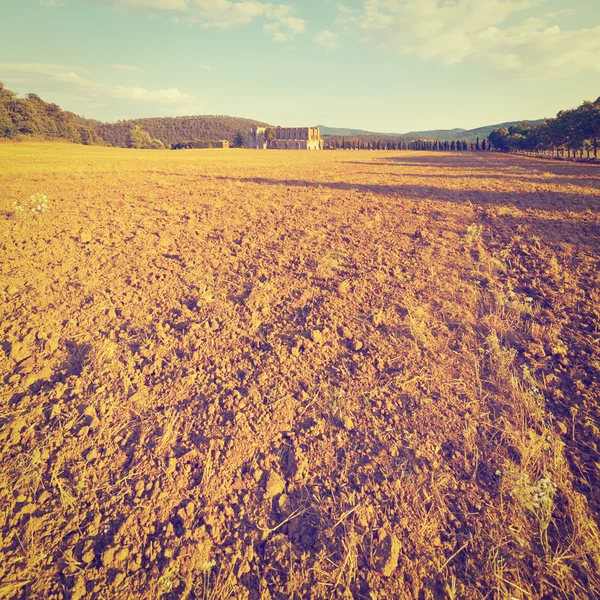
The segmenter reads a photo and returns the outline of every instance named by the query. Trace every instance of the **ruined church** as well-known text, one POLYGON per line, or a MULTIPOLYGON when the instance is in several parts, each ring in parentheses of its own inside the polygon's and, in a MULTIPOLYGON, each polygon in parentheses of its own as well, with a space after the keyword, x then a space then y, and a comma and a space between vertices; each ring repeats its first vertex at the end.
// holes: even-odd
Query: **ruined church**
POLYGON ((247 147, 257 149, 280 149, 303 150, 319 150, 323 149, 323 140, 320 135, 320 129, 317 127, 277 127, 273 130, 275 135, 273 139, 267 139, 266 132, 268 128, 252 125, 247 138, 247 147))

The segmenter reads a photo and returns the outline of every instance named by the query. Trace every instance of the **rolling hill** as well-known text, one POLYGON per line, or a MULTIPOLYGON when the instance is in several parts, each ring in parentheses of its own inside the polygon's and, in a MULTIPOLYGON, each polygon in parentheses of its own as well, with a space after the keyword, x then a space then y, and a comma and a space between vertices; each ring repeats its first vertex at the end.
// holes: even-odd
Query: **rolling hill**
POLYGON ((175 144, 191 141, 216 141, 225 139, 232 143, 235 135, 239 130, 245 136, 251 125, 255 123, 261 126, 266 126, 262 122, 249 119, 219 115, 201 115, 197 116, 145 118, 107 123, 95 120, 81 119, 82 123, 96 131, 99 136, 108 144, 114 146, 127 146, 129 133, 136 124, 149 133, 152 137, 160 140, 168 147, 175 144))
MULTIPOLYGON (((432 139, 453 141, 460 140, 473 140, 478 137, 481 139, 486 137, 495 129, 519 124, 523 121, 513 121, 489 125, 469 130, 460 128, 435 130, 415 131, 404 133, 389 133, 373 132, 357 129, 328 127, 324 125, 320 125, 322 135, 334 137, 372 136, 383 137, 400 137, 432 139)), ((542 119, 530 121, 534 124, 542 123, 542 119)))

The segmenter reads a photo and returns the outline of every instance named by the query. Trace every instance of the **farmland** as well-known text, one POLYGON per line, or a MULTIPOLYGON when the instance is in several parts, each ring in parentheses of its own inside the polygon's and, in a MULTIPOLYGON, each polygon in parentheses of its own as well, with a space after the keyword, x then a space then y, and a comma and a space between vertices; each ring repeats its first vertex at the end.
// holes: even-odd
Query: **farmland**
POLYGON ((147 151, 46 143, 0 143, 0 598, 378 598, 588 598, 600 595, 600 167, 486 153, 370 152, 147 151), (39 214, 30 210, 31 195, 46 195, 48 208, 39 214))

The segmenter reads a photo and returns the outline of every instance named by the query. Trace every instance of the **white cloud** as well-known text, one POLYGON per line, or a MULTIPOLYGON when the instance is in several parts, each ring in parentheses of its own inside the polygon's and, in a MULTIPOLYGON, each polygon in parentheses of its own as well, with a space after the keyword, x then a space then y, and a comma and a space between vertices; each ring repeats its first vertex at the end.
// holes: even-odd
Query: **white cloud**
POLYGON ((279 43, 289 41, 290 38, 289 35, 283 32, 278 31, 273 34, 273 41, 277 43, 279 43))
POLYGON ((557 21, 566 11, 546 13, 534 18, 525 18, 527 10, 544 6, 546 0, 364 0, 362 10, 357 10, 338 2, 338 22, 372 31, 371 38, 381 49, 415 55, 424 60, 450 65, 468 61, 486 68, 508 73, 515 77, 540 78, 576 74, 588 69, 600 72, 600 25, 573 31, 562 31, 557 21))
POLYGON ((88 0, 91 2, 107 5, 118 10, 142 9, 159 10, 183 10, 187 8, 189 3, 188 0, 88 0))
POLYGON ((263 30, 273 35, 274 41, 287 41, 304 32, 305 28, 305 21, 295 16, 295 7, 283 4, 275 4, 253 0, 88 0, 88 2, 106 5, 116 10, 123 11, 139 10, 151 13, 161 13, 170 14, 174 23, 191 26, 195 25, 205 29, 219 29, 223 30, 235 27, 247 25, 258 19, 266 22, 263 30))
POLYGON ((118 70, 128 72, 136 72, 143 73, 144 71, 143 69, 139 67, 126 65, 115 64, 110 66, 113 67, 111 68, 118 70))
POLYGON ((273 41, 278 43, 292 40, 296 35, 304 33, 305 29, 305 21, 301 19, 293 17, 283 17, 276 21, 263 25, 262 29, 264 33, 272 34, 273 41))
POLYGON ((204 64, 198 64, 197 67, 202 70, 211 71, 216 71, 217 69, 217 67, 212 65, 204 64))
POLYGON ((290 31, 296 34, 300 34, 304 33, 305 29, 305 20, 293 17, 285 17, 279 20, 282 25, 287 27, 290 31))
POLYGON ((63 2, 60 0, 39 0, 39 3, 41 6, 53 8, 62 7, 66 6, 65 2, 63 2))
MULTIPOLYGON (((0 72, 2 79, 9 84, 14 81, 24 82, 35 85, 37 89, 41 86, 73 96, 95 100, 102 99, 125 100, 179 108, 192 105, 195 99, 193 95, 171 88, 151 90, 135 86, 125 86, 103 83, 83 77, 72 67, 64 65, 30 63, 26 64, 0 64, 0 72)), ((88 71, 78 70, 84 74, 88 71)))
POLYGON ((313 37, 313 41, 317 44, 327 48, 332 48, 337 46, 339 39, 339 35, 328 30, 322 30, 313 37))

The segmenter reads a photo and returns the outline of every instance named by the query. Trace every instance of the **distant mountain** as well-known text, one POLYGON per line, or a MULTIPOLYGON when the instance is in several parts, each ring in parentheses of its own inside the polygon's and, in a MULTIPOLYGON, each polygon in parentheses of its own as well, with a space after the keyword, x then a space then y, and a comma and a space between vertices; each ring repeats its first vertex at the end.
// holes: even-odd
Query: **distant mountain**
POLYGON ((321 135, 337 137, 344 136, 342 137, 355 136, 401 136, 404 134, 370 132, 365 130, 344 128, 329 127, 324 125, 319 125, 321 135))
MULTIPOLYGON (((373 132, 357 129, 337 128, 320 125, 321 135, 336 137, 344 137, 363 136, 387 138, 392 137, 401 137, 427 139, 436 139, 442 141, 473 140, 478 137, 481 139, 485 138, 495 129, 519 124, 523 121, 513 121, 480 127, 468 130, 460 128, 450 129, 417 131, 413 131, 405 133, 389 133, 373 132)), ((543 121, 542 119, 530 121, 530 122, 537 125, 543 121)))
POLYGON ((232 143, 235 134, 239 131, 246 136, 252 124, 268 126, 264 123, 249 119, 219 115, 202 115, 198 116, 145 118, 106 123, 99 121, 87 119, 80 119, 81 123, 91 128, 109 145, 127 147, 129 134, 133 126, 138 125, 153 137, 159 139, 168 147, 175 144, 193 141, 213 142, 220 140, 227 140, 232 143))

